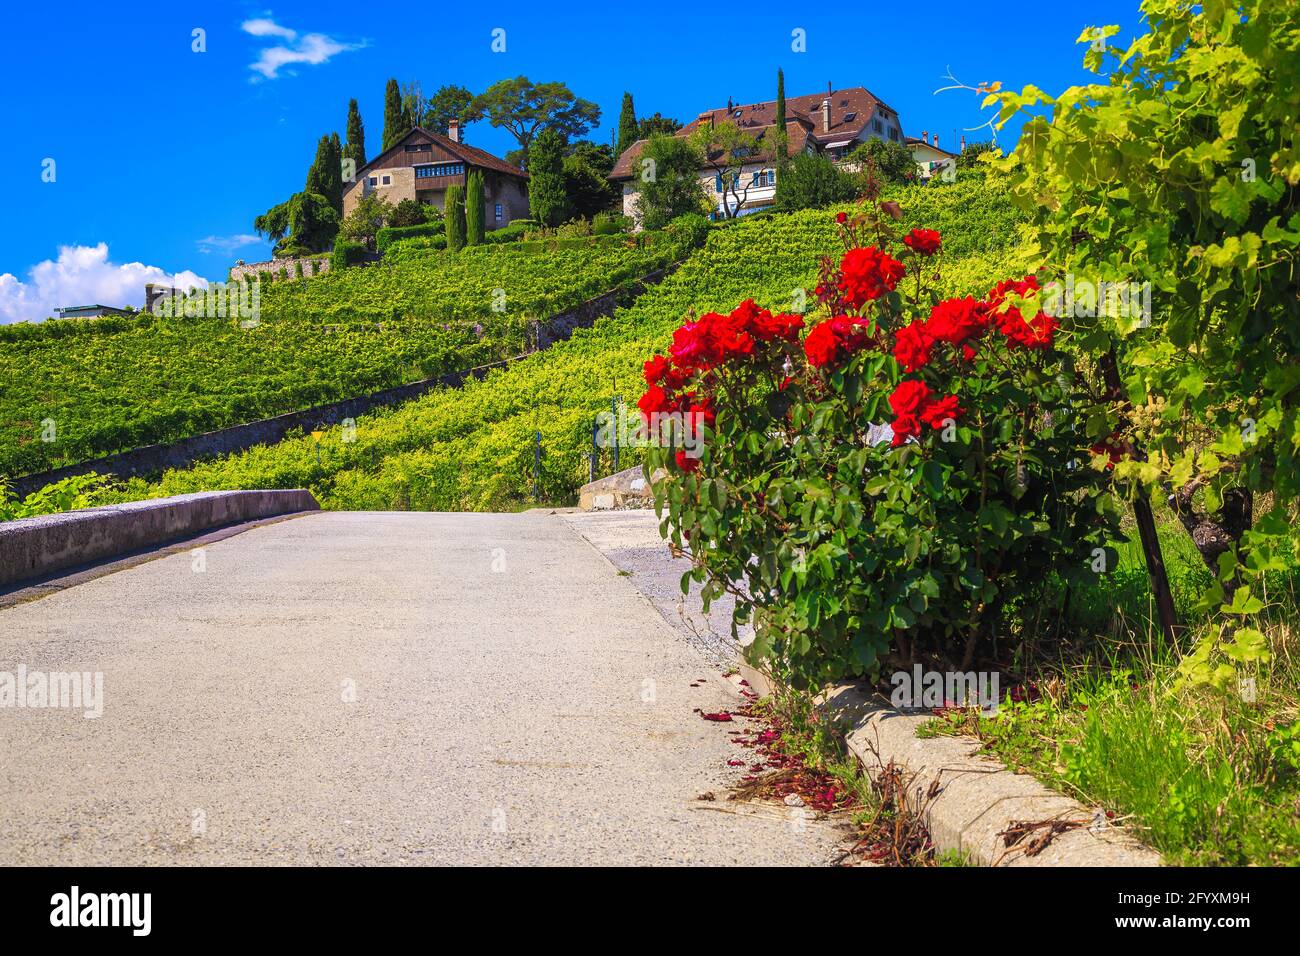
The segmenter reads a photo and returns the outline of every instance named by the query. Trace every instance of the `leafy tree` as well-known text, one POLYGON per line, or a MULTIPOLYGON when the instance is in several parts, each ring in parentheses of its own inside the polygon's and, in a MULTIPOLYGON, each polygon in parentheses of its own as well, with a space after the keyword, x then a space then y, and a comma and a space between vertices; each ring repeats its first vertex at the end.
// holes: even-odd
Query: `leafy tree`
POLYGON ((870 161, 874 165, 875 173, 883 182, 898 184, 914 181, 918 175, 918 166, 909 149, 901 143, 876 137, 872 137, 858 147, 850 154, 849 161, 864 169, 870 161))
POLYGON ((653 116, 640 120, 638 124, 637 139, 648 139, 652 136, 660 134, 672 135, 682 128, 683 124, 672 118, 663 116, 657 111, 653 116))
POLYGON ((483 177, 481 171, 475 169, 468 177, 467 183, 465 212, 466 226, 466 244, 471 245, 483 244, 485 231, 485 201, 483 177))
POLYGON ((838 168, 832 160, 822 154, 800 153, 794 157, 778 175, 775 195, 777 207, 790 211, 809 208, 819 208, 853 198, 857 191, 853 178, 838 168))
POLYGON ((726 218, 736 218, 748 195, 751 183, 744 178, 744 166, 753 161, 759 150, 755 137, 729 120, 710 125, 701 125, 689 138, 704 159, 705 167, 712 170, 721 183, 723 200, 719 209, 726 218))
POLYGON ((273 243, 273 255, 280 257, 292 251, 320 252, 330 248, 339 229, 339 215, 324 195, 303 191, 255 218, 254 229, 273 243))
POLYGON ((530 145, 543 129, 555 129, 562 141, 578 138, 586 134, 600 120, 600 109, 595 103, 576 97, 565 84, 557 81, 535 84, 522 75, 514 78, 499 81, 474 98, 467 118, 471 120, 487 119, 494 127, 507 129, 516 139, 523 154, 526 169, 530 145))
POLYGON ((532 149, 529 183, 529 200, 532 216, 545 226, 555 226, 567 220, 571 214, 566 192, 563 165, 564 142, 559 132, 551 128, 545 128, 537 137, 532 149))
POLYGON ((465 141, 465 124, 474 96, 466 87, 455 85, 442 85, 428 101, 424 119, 425 128, 443 135, 448 134, 450 120, 455 119, 461 122, 460 133, 460 141, 465 141))
POLYGON ((564 188, 572 214, 587 219, 616 205, 619 199, 619 189, 607 178, 613 166, 613 150, 609 147, 587 143, 564 158, 563 165, 564 188))
POLYGON ((396 78, 390 78, 386 84, 385 101, 384 128, 381 150, 387 150, 400 141, 411 129, 410 118, 404 108, 400 89, 396 78))
POLYGON ((426 224, 437 218, 437 208, 412 199, 403 199, 396 206, 386 225, 393 227, 402 227, 426 224))
POLYGON ((376 192, 361 197, 350 215, 344 219, 338 233, 340 238, 365 244, 366 248, 373 250, 376 233, 391 222, 395 209, 391 203, 376 192))
POLYGON ((713 207, 699 175, 704 161, 699 149, 687 139, 667 134, 651 135, 639 158, 634 185, 639 194, 636 203, 636 211, 642 225, 648 229, 659 229, 679 215, 712 213, 713 207))
POLYGON ((623 97, 615 149, 616 155, 620 155, 635 141, 639 138, 638 131, 639 129, 635 115, 632 96, 631 92, 624 92, 623 97))
POLYGON ((774 137, 774 143, 775 161, 779 172, 788 164, 788 133, 786 127, 786 105, 783 70, 778 70, 774 137))
POLYGON ((451 251, 458 251, 465 246, 467 229, 464 187, 457 185, 452 185, 446 190, 444 211, 445 215, 447 242, 447 249, 451 251))
POLYGON ((349 103, 346 131, 346 143, 342 151, 343 157, 354 160, 356 170, 360 170, 366 164, 366 155, 364 139, 364 126, 359 111, 357 100, 353 98, 349 103))

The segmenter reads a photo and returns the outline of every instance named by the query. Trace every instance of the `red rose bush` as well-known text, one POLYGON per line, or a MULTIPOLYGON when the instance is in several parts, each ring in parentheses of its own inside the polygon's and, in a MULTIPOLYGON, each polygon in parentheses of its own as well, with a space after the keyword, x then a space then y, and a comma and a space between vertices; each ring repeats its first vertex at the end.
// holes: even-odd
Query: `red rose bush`
POLYGON ((638 404, 653 440, 648 462, 667 471, 654 490, 665 533, 689 552, 706 602, 728 592, 736 597, 736 622, 756 625, 750 656, 798 686, 875 672, 890 653, 902 661, 932 659, 969 669, 974 660, 1010 651, 1060 584, 1107 569, 1117 510, 1091 461, 1090 442, 1072 412, 1089 388, 1057 345, 1060 323, 1041 308, 1035 276, 996 281, 983 297, 942 297, 942 236, 919 227, 897 240, 890 225, 898 207, 868 199, 867 211, 835 220, 846 251, 821 263, 815 308, 805 315, 772 311, 748 299, 727 314, 707 313, 678 327, 666 351, 645 362, 646 391, 638 404))

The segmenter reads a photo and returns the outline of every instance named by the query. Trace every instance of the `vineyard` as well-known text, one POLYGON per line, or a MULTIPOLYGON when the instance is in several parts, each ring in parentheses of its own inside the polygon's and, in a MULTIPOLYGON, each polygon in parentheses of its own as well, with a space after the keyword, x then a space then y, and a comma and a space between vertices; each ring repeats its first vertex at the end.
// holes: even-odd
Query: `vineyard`
MULTIPOLYGON (((748 295, 773 308, 791 309, 798 294, 816 284, 816 258, 836 250, 835 209, 742 219, 711 232, 706 247, 694 253, 672 277, 642 295, 634 304, 558 345, 461 388, 439 390, 399 408, 359 419, 354 440, 346 441, 340 429, 329 430, 321 441, 318 465, 315 440, 304 436, 165 475, 159 483, 130 482, 125 497, 151 497, 199 490, 262 487, 310 487, 325 508, 352 509, 482 510, 515 507, 531 497, 535 431, 542 435, 539 497, 550 502, 567 500, 587 477, 592 418, 619 393, 630 406, 641 390, 641 362, 664 342, 688 310, 730 309, 748 295)), ((1002 262, 1015 242, 1018 217, 999 190, 974 180, 937 189, 907 188, 891 194, 901 205, 904 224, 939 224, 952 255, 944 269, 943 284, 952 293, 976 292, 993 262, 1002 262)), ((633 464, 639 453, 628 448, 619 464, 633 464)))
POLYGON ((638 245, 614 238, 542 250, 521 244, 479 247, 458 254, 430 253, 392 264, 333 272, 304 281, 262 283, 259 322, 225 318, 155 317, 62 321, 4 329, 0 337, 0 475, 16 476, 345 398, 526 352, 532 323, 654 270, 684 254, 682 240, 664 233, 638 245))

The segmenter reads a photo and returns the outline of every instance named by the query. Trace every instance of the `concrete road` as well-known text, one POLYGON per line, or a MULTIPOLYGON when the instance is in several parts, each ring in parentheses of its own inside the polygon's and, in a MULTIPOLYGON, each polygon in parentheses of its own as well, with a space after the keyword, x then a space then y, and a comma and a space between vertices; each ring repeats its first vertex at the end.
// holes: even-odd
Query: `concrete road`
POLYGON ((0 706, 0 864, 821 864, 833 857, 838 831, 777 812, 742 815, 694 799, 702 790, 719 792, 740 772, 725 763, 749 753, 729 741, 735 724, 705 722, 693 710, 716 711, 735 704, 703 657, 674 631, 640 592, 558 515, 318 513, 247 531, 211 545, 123 570, 0 612, 0 673, 89 671, 103 673, 103 714, 88 720, 81 710, 0 706))

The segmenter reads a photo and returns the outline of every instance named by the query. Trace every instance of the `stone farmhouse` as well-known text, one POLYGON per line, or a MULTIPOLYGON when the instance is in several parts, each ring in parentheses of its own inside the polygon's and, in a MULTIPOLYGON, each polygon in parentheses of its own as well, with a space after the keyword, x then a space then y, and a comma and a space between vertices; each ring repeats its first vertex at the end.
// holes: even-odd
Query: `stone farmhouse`
MULTIPOLYGON (((898 113, 863 87, 834 90, 828 86, 827 92, 786 98, 787 153, 791 157, 803 152, 821 152, 839 163, 864 142, 874 137, 904 143, 904 135, 898 113)), ((755 104, 735 105, 703 112, 674 135, 685 138, 703 126, 729 121, 755 137, 755 150, 743 167, 739 186, 741 214, 772 205, 775 201, 776 166, 775 145, 776 100, 755 104)), ((640 156, 646 141, 640 139, 621 154, 609 177, 622 186, 624 214, 634 217, 641 169, 640 156)), ((716 200, 719 213, 734 200, 725 194, 721 175, 707 166, 699 172, 702 180, 716 200)))
POLYGON ((363 195, 379 194, 393 204, 409 199, 444 209, 446 190, 453 185, 466 186, 469 173, 478 170, 484 175, 485 225, 489 231, 507 225, 514 219, 527 218, 529 214, 527 175, 523 170, 490 153, 459 141, 459 125, 453 120, 447 136, 416 127, 396 144, 373 158, 356 173, 354 182, 344 184, 343 215, 349 215, 363 195))

